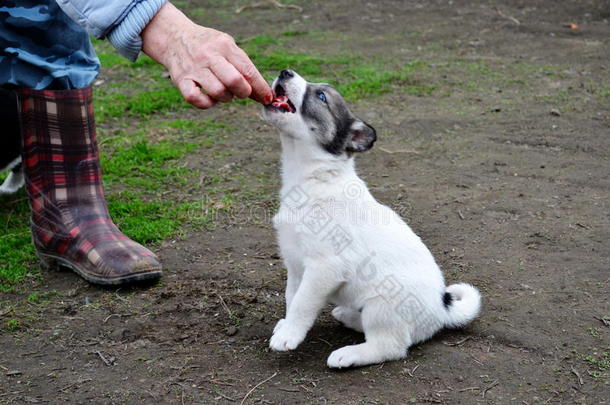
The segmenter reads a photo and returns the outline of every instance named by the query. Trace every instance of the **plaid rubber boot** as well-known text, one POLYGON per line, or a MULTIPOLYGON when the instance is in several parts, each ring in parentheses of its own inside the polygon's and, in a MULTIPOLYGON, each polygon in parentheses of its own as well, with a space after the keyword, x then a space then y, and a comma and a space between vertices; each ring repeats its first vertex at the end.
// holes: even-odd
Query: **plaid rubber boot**
POLYGON ((155 279, 161 277, 161 266, 153 253, 130 239, 120 232, 110 218, 103 192, 95 133, 91 87, 85 89, 52 91, 48 90, 20 90, 20 101, 23 141, 23 162, 27 191, 32 212, 31 224, 33 240, 44 267, 60 265, 70 268, 91 283, 103 285, 116 285, 142 280, 155 279))

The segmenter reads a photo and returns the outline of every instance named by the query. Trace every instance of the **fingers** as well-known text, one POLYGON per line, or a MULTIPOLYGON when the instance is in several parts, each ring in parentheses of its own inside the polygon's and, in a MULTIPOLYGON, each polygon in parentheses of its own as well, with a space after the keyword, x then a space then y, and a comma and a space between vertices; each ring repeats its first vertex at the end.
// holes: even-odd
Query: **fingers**
POLYGON ((190 104, 198 108, 203 109, 207 109, 215 105, 216 101, 209 96, 201 92, 201 90, 197 84, 193 80, 189 79, 182 79, 177 85, 184 99, 190 104))
POLYGON ((219 102, 228 102, 232 100, 233 94, 227 90, 225 86, 213 72, 208 69, 203 69, 195 75, 195 79, 196 83, 203 89, 206 94, 215 100, 219 102))
POLYGON ((240 98, 247 98, 252 92, 252 88, 241 73, 231 64, 224 58, 218 58, 210 68, 213 73, 222 83, 230 93, 240 98))
POLYGON ((251 86, 251 93, 249 97, 263 104, 269 104, 273 99, 273 97, 271 89, 244 51, 238 48, 226 59, 239 71, 243 77, 251 86))

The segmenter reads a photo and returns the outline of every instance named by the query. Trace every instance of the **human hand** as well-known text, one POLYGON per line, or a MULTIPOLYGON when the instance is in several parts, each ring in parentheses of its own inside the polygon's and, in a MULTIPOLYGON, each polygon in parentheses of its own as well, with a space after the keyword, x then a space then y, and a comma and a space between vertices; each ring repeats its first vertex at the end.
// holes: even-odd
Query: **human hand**
POLYGON ((143 48, 145 53, 168 69, 173 83, 180 91, 185 100, 194 106, 203 109, 210 108, 218 102, 229 102, 235 96, 239 98, 251 98, 263 104, 269 104, 273 98, 271 89, 244 51, 237 46, 231 36, 216 30, 200 26, 194 23, 170 3, 166 3, 149 23, 142 32, 143 48))

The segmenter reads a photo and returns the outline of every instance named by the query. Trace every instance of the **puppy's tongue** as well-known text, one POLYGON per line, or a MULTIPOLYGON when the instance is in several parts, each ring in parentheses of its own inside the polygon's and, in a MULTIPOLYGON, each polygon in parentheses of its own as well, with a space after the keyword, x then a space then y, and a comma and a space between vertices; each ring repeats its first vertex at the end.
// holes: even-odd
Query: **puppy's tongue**
POLYGON ((293 112, 293 108, 292 107, 288 102, 288 97, 284 95, 282 96, 276 96, 270 105, 293 112))
POLYGON ((288 100, 287 96, 283 95, 285 96, 276 96, 272 102, 271 104, 276 107, 285 107, 289 109, 288 100))

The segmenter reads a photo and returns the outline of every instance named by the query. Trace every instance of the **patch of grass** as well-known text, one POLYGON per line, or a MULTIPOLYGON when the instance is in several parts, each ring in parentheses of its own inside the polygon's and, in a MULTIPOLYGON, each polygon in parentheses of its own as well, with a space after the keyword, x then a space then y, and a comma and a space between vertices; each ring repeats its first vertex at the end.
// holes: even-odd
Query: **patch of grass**
POLYGON ((8 319, 6 323, 6 330, 10 332, 14 332, 19 330, 20 328, 21 330, 21 323, 19 320, 15 319, 8 319))
POLYGON ((197 148, 197 143, 179 143, 168 140, 152 143, 144 137, 134 137, 130 145, 115 149, 111 154, 103 154, 102 165, 108 174, 104 180, 109 184, 120 184, 139 187, 147 191, 156 190, 164 185, 173 184, 183 184, 188 177, 188 170, 170 165, 166 165, 166 162, 183 157, 186 153, 197 148))
POLYGON ((380 71, 377 67, 368 65, 346 69, 342 76, 343 80, 338 84, 338 90, 343 94, 346 99, 351 101, 366 97, 385 94, 393 90, 404 91, 409 94, 421 96, 428 95, 434 90, 434 86, 420 84, 412 80, 413 73, 424 66, 423 62, 416 61, 405 65, 402 70, 394 71, 380 71))
MULTIPOLYGON (((107 186, 107 199, 110 213, 116 223, 126 235, 143 244, 153 244, 180 233, 186 222, 201 226, 207 226, 214 212, 203 209, 197 201, 189 200, 178 202, 160 195, 159 191, 171 189, 177 192, 187 184, 192 175, 181 163, 186 154, 200 147, 208 147, 219 141, 221 132, 228 128, 226 124, 207 120, 202 121, 176 120, 158 122, 154 125, 128 132, 119 132, 111 137, 105 137, 100 140, 101 160, 104 173, 104 181, 107 186)), ((11 292, 26 278, 35 276, 39 272, 36 262, 35 250, 31 242, 29 223, 29 209, 25 193, 21 191, 6 203, 0 205, 0 222, 7 224, 7 232, 0 237, 0 291, 11 292)), ((28 302, 34 303, 40 300, 40 295, 29 295, 28 302)))
POLYGON ((189 107, 188 103, 184 101, 179 91, 168 83, 164 88, 140 91, 131 94, 115 92, 111 93, 100 91, 95 93, 95 105, 96 120, 99 122, 104 122, 111 118, 118 118, 128 116, 136 117, 142 119, 148 119, 152 114, 178 110, 189 107))
POLYGON ((31 266, 35 261, 34 249, 31 243, 31 238, 29 228, 29 208, 26 198, 25 193, 22 189, 17 195, 9 198, 5 198, 0 205, 0 222, 5 224, 5 231, 0 237, 0 291, 7 292, 13 291, 11 285, 19 282, 31 274, 31 266))
POLYGON ((108 201, 109 210, 112 214, 118 227, 126 234, 136 241, 143 244, 152 244, 180 233, 181 226, 186 222, 196 222, 204 225, 210 217, 203 215, 193 215, 197 207, 197 202, 176 203, 170 200, 160 200, 149 201, 144 199, 136 192, 126 190, 109 196, 108 201))
POLYGON ((610 371, 610 346, 601 349, 593 348, 591 353, 587 354, 580 354, 576 353, 579 358, 583 361, 588 364, 589 368, 587 372, 592 378, 597 379, 603 379, 608 380, 609 376, 608 372, 610 371))
POLYGON ((317 82, 327 82, 336 86, 346 99, 352 101, 361 98, 385 94, 393 90, 402 91, 415 95, 428 95, 434 90, 433 86, 419 84, 413 77, 415 71, 425 67, 424 63, 417 61, 406 64, 393 70, 386 68, 384 61, 368 62, 359 56, 349 55, 337 55, 331 56, 291 52, 283 48, 284 42, 293 36, 303 34, 299 32, 288 31, 280 35, 280 39, 275 37, 257 36, 242 45, 244 49, 264 76, 269 80, 276 76, 279 71, 286 68, 293 69, 310 81, 317 82))

